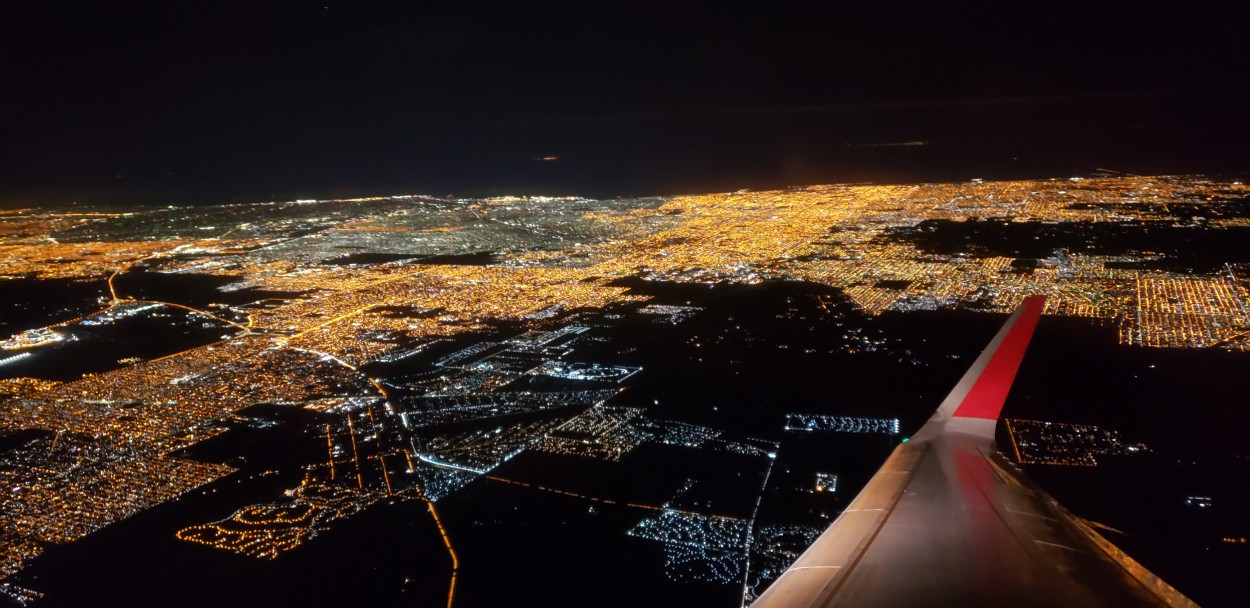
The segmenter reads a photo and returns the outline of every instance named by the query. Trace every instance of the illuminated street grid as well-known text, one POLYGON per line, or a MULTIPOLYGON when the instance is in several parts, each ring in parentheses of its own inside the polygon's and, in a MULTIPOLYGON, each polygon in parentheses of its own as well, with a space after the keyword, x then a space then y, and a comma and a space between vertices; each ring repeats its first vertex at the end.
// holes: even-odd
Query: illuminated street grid
POLYGON ((618 393, 615 389, 598 390, 538 392, 499 392, 442 396, 427 396, 402 399, 403 411, 401 417, 405 426, 414 429, 480 420, 568 407, 587 406, 607 399, 618 393))
MULTIPOLYGON (((664 551, 666 576, 675 581, 694 581, 724 584, 737 583, 743 586, 743 606, 748 605, 766 585, 780 575, 820 534, 821 529, 803 525, 768 525, 756 527, 755 518, 758 513, 758 500, 754 512, 746 519, 694 512, 673 508, 672 504, 695 485, 694 480, 689 480, 677 496, 654 515, 643 519, 626 533, 631 536, 661 543, 664 551)), ((765 473, 760 493, 768 484, 769 473, 765 473)))
POLYGON ((678 581, 691 580, 724 584, 742 580, 745 560, 742 549, 750 532, 747 520, 678 512, 667 510, 657 515, 644 519, 627 532, 631 536, 663 543, 665 555, 665 572, 670 579, 678 581))
POLYGON ((62 433, 49 433, 30 440, 18 448, 5 451, 0 462, 0 487, 4 488, 6 497, 0 517, 0 562, 6 570, 0 571, 0 578, 15 572, 23 561, 40 553, 45 545, 68 542, 180 495, 230 472, 231 467, 163 457, 89 438, 62 433))
POLYGON ((437 436, 425 443, 419 459, 434 464, 480 474, 486 473, 515 456, 540 439, 561 421, 538 421, 437 436))
POLYGON ((1195 507, 1199 509, 1208 509, 1215 505, 1212 498, 1208 496, 1187 496, 1184 503, 1188 506, 1195 507))
MULTIPOLYGON (((179 539, 253 557, 272 559, 316 537, 334 521, 353 515, 386 497, 433 502, 473 482, 542 439, 552 429, 566 420, 561 418, 529 422, 495 425, 480 429, 419 437, 408 431, 408 411, 396 417, 385 414, 385 409, 368 406, 344 413, 336 423, 325 425, 326 463, 309 466, 301 485, 286 492, 287 499, 243 507, 223 520, 188 526, 177 533, 179 539)), ((565 407, 574 404, 593 405, 589 398, 610 398, 616 391, 579 391, 562 395, 554 401, 565 407)), ((486 397, 465 396, 457 399, 437 398, 449 410, 456 410, 456 404, 477 403, 486 397)), ((503 417, 515 414, 516 410, 493 408, 490 417, 503 417)), ((523 397, 544 404, 547 394, 526 392, 523 397)), ((508 402, 507 395, 494 395, 508 402)))
POLYGON ((1071 466, 1098 466, 1097 457, 1108 455, 1127 455, 1144 453, 1150 450, 1143 444, 1125 442, 1117 431, 1105 430, 1097 426, 1019 419, 1005 419, 1005 423, 1018 463, 1071 466))
POLYGON ((886 419, 842 416, 792 414, 786 414, 785 431, 865 433, 899 434, 900 430, 900 421, 895 418, 886 419))
POLYGON ((1245 308, 1245 292, 1233 283, 1220 279, 1163 279, 1144 277, 1139 279, 1137 287, 1138 319, 1136 342, 1149 347, 1164 347, 1197 343, 1207 345, 1245 344, 1242 339, 1250 329, 1245 308), (1212 311, 1233 311, 1228 314, 1212 311))
POLYGON ((8 582, 0 583, 0 596, 7 598, 16 605, 22 606, 26 606, 43 597, 43 593, 21 587, 8 582))
POLYGON ((650 304, 639 309, 638 312, 642 314, 653 315, 666 323, 675 325, 687 320, 703 310, 701 307, 659 304, 650 304))
POLYGON ((795 562, 802 553, 815 542, 823 530, 814 526, 794 525, 765 525, 755 531, 750 560, 752 568, 747 578, 743 600, 743 606, 749 606, 765 588, 795 562))
POLYGON ((463 349, 454 352, 436 361, 435 365, 441 367, 454 367, 464 362, 472 359, 500 345, 493 342, 486 341, 477 343, 463 349))
POLYGON ((377 393, 376 389, 352 369, 307 352, 268 349, 256 338, 239 338, 196 349, 194 354, 142 362, 100 375, 90 374, 70 383, 40 383, 23 396, 0 402, 0 428, 42 428, 98 438, 115 444, 136 443, 155 453, 172 451, 208 437, 199 430, 203 424, 257 403, 298 403, 328 397, 377 393))
POLYGON ((543 441, 536 446, 537 450, 550 453, 593 458, 611 461, 620 461, 624 456, 647 440, 647 436, 628 423, 644 413, 642 408, 612 407, 597 405, 553 430, 543 441))
MULTIPOLYGON (((12 535, 5 534, 2 539, 5 544, 0 559, 0 575, 7 576, 20 570, 26 561, 41 554, 44 549, 42 544, 10 537, 12 535)), ((14 588, 14 592, 21 588, 14 588)))
MULTIPOLYGON (((633 419, 630 424, 643 433, 647 440, 659 444, 692 448, 727 445, 732 442, 709 443, 723 435, 720 430, 709 427, 674 421, 654 419, 647 417, 633 419)), ((766 455, 758 451, 754 451, 746 455, 766 455)))
MULTIPOLYGON (((8 364, 34 362, 67 338, 69 329, 178 308, 221 330, 224 339, 66 382, 19 377, 0 381, 0 432, 41 429, 84 451, 84 465, 40 473, 36 463, 21 462, 25 496, 0 505, 4 537, 1 578, 31 555, 35 543, 66 542, 228 473, 227 467, 179 461, 166 456, 221 432, 221 420, 258 403, 297 404, 322 412, 371 412, 367 455, 353 455, 351 474, 333 481, 372 493, 451 491, 472 474, 419 461, 419 450, 398 440, 402 424, 387 385, 361 371, 366 364, 411 356, 415 349, 508 323, 524 323, 537 332, 501 350, 538 356, 537 366, 557 359, 578 331, 543 325, 565 313, 633 305, 666 322, 689 318, 695 311, 658 305, 620 285, 620 279, 705 283, 803 280, 838 288, 866 313, 952 307, 1006 313, 1031 293, 1048 295, 1046 313, 1099 319, 1118 327, 1121 343, 1155 348, 1206 347, 1250 350, 1246 268, 1227 265, 1217 271, 1184 273, 1153 265, 1167 257, 1151 250, 1101 256, 1056 248, 1026 272, 1013 272, 1014 257, 967 251, 951 255, 926 252, 899 235, 926 231, 927 222, 1025 224, 1132 227, 1147 223, 1204 233, 1250 226, 1243 210, 1250 186, 1198 177, 1128 177, 1120 178, 879 186, 819 186, 775 191, 602 201, 551 197, 463 199, 411 196, 180 208, 32 209, 0 215, 0 280, 47 280, 102 285, 97 300, 1 339, 8 364), (126 290, 136 276, 210 275, 234 282, 218 289, 237 303, 197 307, 190 302, 144 300, 126 290), (353 261, 344 250, 396 256, 380 262, 353 261)), ((599 406, 536 439, 541 450, 615 460, 657 435, 643 430, 636 411, 599 406)), ((447 374, 394 380, 422 397, 486 394, 504 388, 530 359, 484 349, 444 362, 447 374)), ((412 424, 435 424, 446 410, 408 411, 412 424)), ((721 449, 770 453, 752 441, 719 443, 721 449)), ((338 426, 330 431, 331 451, 349 449, 342 436, 355 437, 338 426)), ((669 441, 716 443, 696 433, 669 441)), ((5 458, 35 458, 23 450, 10 451, 5 458)), ((497 396, 499 413, 514 405, 497 396)))
POLYGON ((616 407, 597 405, 551 431, 534 449, 543 452, 618 462, 633 450, 645 443, 691 448, 702 448, 748 456, 774 458, 779 444, 773 441, 750 438, 727 438, 719 429, 677 421, 652 418, 642 408, 616 407))
POLYGON ((769 525, 755 531, 751 551, 752 572, 745 572, 746 560, 742 550, 750 531, 746 522, 738 519, 665 511, 656 516, 644 519, 628 532, 630 536, 660 542, 664 551, 666 576, 675 581, 693 581, 726 584, 747 581, 743 605, 748 605, 769 582, 776 579, 820 535, 820 528, 797 525, 769 525))
POLYGON ((281 553, 292 550, 327 529, 330 522, 353 515, 376 502, 381 497, 377 494, 355 492, 332 486, 301 486, 290 493, 290 500, 274 503, 246 506, 225 519, 207 524, 192 526, 179 530, 176 534, 178 539, 253 557, 271 559, 278 557, 281 553))
MULTIPOLYGON (((778 528, 756 528, 756 519, 775 464, 779 443, 748 440, 744 444, 765 444, 767 449, 751 455, 765 457, 767 461, 751 511, 744 517, 734 517, 688 509, 711 504, 693 497, 690 492, 701 482, 691 477, 656 514, 642 520, 626 533, 631 536, 661 543, 665 557, 665 573, 672 580, 742 585, 744 607, 754 596, 753 589, 773 579, 760 579, 761 573, 772 575, 778 567, 784 569, 792 549, 774 535, 778 528)), ((700 447, 729 444, 709 427, 661 421, 640 425, 651 434, 651 440, 688 447, 700 447)), ((626 421, 646 420, 645 415, 626 421)), ((738 450, 729 450, 736 453, 746 453, 738 450)))
POLYGON ((548 353, 554 355, 561 355, 566 353, 567 349, 552 349, 553 345, 565 341, 569 338, 587 332, 590 328, 579 325, 568 325, 551 331, 532 330, 514 338, 507 340, 510 349, 523 352, 540 353, 548 353))
POLYGON ((553 361, 535 368, 531 373, 550 377, 574 380, 605 382, 618 384, 642 370, 638 367, 616 366, 571 362, 553 361))
POLYGON ((59 342, 67 338, 65 334, 59 333, 50 328, 35 328, 14 335, 0 343, 0 349, 15 350, 33 348, 59 342))
MULTIPOLYGON (((1160 259, 1150 251, 1134 255, 1088 255, 1056 250, 1029 273, 1010 272, 1013 257, 929 254, 892 237, 893 231, 913 228, 930 219, 962 223, 972 219, 1081 225, 1093 222, 1131 227, 1145 220, 1183 226, 1172 210, 1182 205, 1211 207, 1245 198, 1249 189, 1239 182, 1216 183, 1204 178, 1132 178, 849 187, 839 186, 673 198, 660 209, 681 214, 679 226, 639 240, 589 247, 576 266, 585 267, 587 257, 599 263, 589 267, 595 276, 641 273, 650 280, 757 283, 767 278, 798 278, 840 288, 868 313, 975 305, 979 309, 1007 312, 1029 293, 1047 293, 1047 313, 1097 318, 1121 325, 1122 342, 1147 346, 1248 348, 1244 335, 1250 318, 1245 310, 1246 290, 1232 272, 1198 276, 1150 269, 1126 268, 1124 263, 1160 259), (1179 297, 1183 311, 1172 316, 1141 315, 1141 311, 1169 305, 1172 292, 1179 297), (1172 285, 1168 291, 1139 287, 1142 280, 1172 285)), ((570 266, 563 254, 538 252, 521 256, 509 264, 570 266)), ((1246 226, 1242 217, 1204 221, 1193 229, 1208 230, 1246 226)))
POLYGON ((836 474, 822 472, 818 472, 815 476, 813 491, 818 493, 827 492, 833 493, 837 491, 838 477, 836 474))
MULTIPOLYGON (((316 289, 312 295, 254 314, 253 324, 267 332, 290 332, 314 343, 312 347, 358 363, 386 349, 385 344, 359 339, 358 327, 401 332, 408 337, 446 335, 486 317, 517 318, 624 297, 619 289, 605 286, 606 279, 640 273, 652 279, 755 282, 774 276, 802 278, 841 287, 870 314, 897 306, 956 305, 976 299, 998 310, 1007 310, 1027 293, 1048 292, 1048 313, 1088 316, 1126 323, 1125 340, 1150 346, 1205 346, 1229 339, 1245 324, 1244 289, 1222 274, 1182 292, 1192 308, 1175 319, 1138 316, 1158 303, 1158 290, 1137 288, 1139 280, 1171 282, 1187 277, 1162 271, 1105 267, 1119 256, 1056 255, 1028 274, 1003 272, 1013 260, 1004 257, 934 256, 888 238, 890 229, 912 227, 926 220, 1001 220, 1072 223, 1089 222, 1180 221, 1169 209, 1178 205, 1210 205, 1246 196, 1246 185, 1195 178, 1132 178, 1066 181, 1002 182, 908 186, 822 186, 795 190, 686 197, 619 204, 629 212, 609 211, 611 205, 578 199, 502 199, 491 201, 445 201, 408 197, 326 205, 324 216, 314 216, 321 203, 301 204, 306 214, 299 221, 263 226, 251 220, 220 230, 220 236, 174 241, 49 243, 36 241, 28 227, 4 253, 10 276, 37 274, 44 259, 61 259, 56 276, 97 277, 155 258, 162 272, 187 271, 236 276, 248 286, 295 293, 316 289), (395 251, 404 237, 410 241, 405 252, 445 253, 466 250, 521 251, 518 229, 534 242, 548 243, 566 235, 584 237, 572 245, 502 257, 499 266, 392 264, 354 267, 317 265, 341 239, 375 252, 395 251), (447 312, 438 319, 406 319, 377 315, 375 308, 409 304, 447 312), (484 228, 460 226, 456 231, 424 232, 469 217, 490 219, 484 228), (232 260, 171 259, 178 254, 239 252, 232 260), (317 234, 281 239, 282 229, 321 229, 317 234), (445 235, 475 233, 477 240, 448 241, 445 235), (1208 292, 1221 286, 1232 292, 1233 301, 1208 292), (579 215, 563 207, 587 206, 579 215), (450 217, 425 217, 435 210, 450 217)), ((1205 230, 1242 226, 1244 217, 1205 221, 1205 230)), ((107 238, 107 216, 94 232, 107 238)), ((39 223, 39 214, 21 221, 39 223)))

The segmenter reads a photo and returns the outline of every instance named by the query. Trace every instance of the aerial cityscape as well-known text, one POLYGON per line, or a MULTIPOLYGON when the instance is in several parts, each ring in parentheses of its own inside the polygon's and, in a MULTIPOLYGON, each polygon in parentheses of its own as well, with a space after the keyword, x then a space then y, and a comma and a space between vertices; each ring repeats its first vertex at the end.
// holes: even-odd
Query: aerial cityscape
POLYGON ((0 3, 0 515, 0 608, 544 607, 873 608, 1240 608, 1250 604, 1250 408, 1245 407, 1250 348, 1250 3, 990 2, 483 2, 62 0, 0 3))
POLYGON ((700 195, 608 198, 399 196, 186 206, 54 205, 0 210, 0 596, 13 605, 79 606, 101 596, 132 605, 263 605, 269 603, 487 606, 529 593, 552 605, 573 605, 597 588, 596 604, 748 606, 829 526, 898 444, 917 431, 1005 317, 1028 296, 1046 295, 1037 337, 1004 410, 998 446, 1075 514, 1110 531, 1107 537, 1202 606, 1236 605, 1236 582, 1214 574, 1211 564, 1250 564, 1245 484, 1244 413, 1223 406, 1243 398, 1236 384, 1250 358, 1250 187, 1237 177, 1104 175, 1058 179, 874 185, 840 184, 700 195))

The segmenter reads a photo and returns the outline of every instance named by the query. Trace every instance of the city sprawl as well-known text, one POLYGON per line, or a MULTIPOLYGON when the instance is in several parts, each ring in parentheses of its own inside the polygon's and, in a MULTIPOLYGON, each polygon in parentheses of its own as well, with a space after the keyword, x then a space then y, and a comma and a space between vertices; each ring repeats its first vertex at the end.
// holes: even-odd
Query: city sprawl
MULTIPOLYGON (((437 526, 449 571, 448 604, 455 598, 461 556, 439 502, 474 484, 492 484, 634 513, 629 538, 662 545, 668 578, 739 585, 748 602, 820 532, 818 525, 756 521, 787 436, 897 436, 905 433, 895 415, 819 414, 803 403, 785 404, 775 427, 750 434, 667 416, 657 402, 632 400, 631 384, 648 374, 648 362, 605 355, 614 327, 633 322, 662 332, 700 319, 700 304, 658 299, 645 285, 742 286, 796 282, 828 288, 864 318, 932 311, 1009 312, 1028 295, 1046 294, 1045 315, 1083 319, 1109 328, 1126 348, 1250 350, 1250 257, 1239 247, 1250 233, 1250 187, 1237 180, 1199 177, 1107 177, 1082 179, 882 186, 838 185, 706 195, 597 200, 569 197, 466 199, 432 196, 122 209, 71 206, 0 211, 0 289, 14 296, 0 347, 0 467, 0 581, 20 571, 50 546, 63 544, 242 472, 237 465, 195 458, 195 446, 236 431, 276 423, 244 412, 261 404, 298 413, 291 423, 320 451, 299 468, 299 483, 262 504, 241 504, 223 520, 182 522, 180 541, 251 558, 277 559, 381 500, 418 504, 437 526), (664 496, 512 475, 504 464, 515 459, 569 459, 595 467, 618 467, 648 450, 690 459, 686 481, 664 496), (715 469, 734 472, 732 486, 711 492, 715 469), (25 290, 66 294, 23 305, 25 290), (142 345, 113 353, 110 344, 133 339, 142 345)), ((1096 456, 1147 450, 1098 427, 1013 419, 1014 457, 1021 462, 1093 466, 1096 456)), ((848 326, 840 354, 890 351, 894 343, 848 326)), ((801 490, 815 495, 840 493, 837 474, 821 471, 803 478, 801 490)), ((0 591, 23 602, 39 596, 38 590, 6 584, 0 591)), ((817 319, 834 304, 824 296, 813 300, 817 319)))

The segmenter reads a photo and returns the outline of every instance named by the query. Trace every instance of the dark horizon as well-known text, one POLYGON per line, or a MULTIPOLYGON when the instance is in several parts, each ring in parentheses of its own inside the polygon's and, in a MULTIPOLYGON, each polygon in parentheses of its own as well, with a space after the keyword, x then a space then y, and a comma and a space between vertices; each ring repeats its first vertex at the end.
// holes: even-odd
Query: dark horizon
POLYGON ((447 194, 660 195, 837 182, 900 182, 1062 177, 1108 169, 1128 173, 1242 173, 1250 164, 1250 125, 1243 117, 1250 88, 1236 80, 1250 68, 1250 44, 1239 30, 1245 8, 1216 3, 1179 13, 1116 3, 1092 8, 1063 2, 1002 7, 987 3, 948 7, 790 7, 744 12, 693 5, 677 11, 655 2, 620 10, 541 1, 495 11, 474 3, 354 4, 287 2, 254 6, 230 3, 176 8, 127 2, 63 7, 15 5, 2 9, 5 95, 0 101, 0 207, 39 204, 194 204, 418 193, 447 194))

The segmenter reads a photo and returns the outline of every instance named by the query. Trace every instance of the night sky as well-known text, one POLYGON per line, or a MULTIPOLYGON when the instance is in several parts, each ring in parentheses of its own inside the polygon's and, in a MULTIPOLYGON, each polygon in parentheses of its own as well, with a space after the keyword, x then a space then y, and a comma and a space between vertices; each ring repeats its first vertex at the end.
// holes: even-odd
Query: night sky
POLYGON ((1250 11, 1233 3, 1104 3, 930 2, 828 2, 817 7, 764 3, 746 8, 710 3, 511 2, 505 11, 477 2, 348 3, 332 2, 10 2, 0 8, 0 206, 63 203, 193 203, 406 193, 577 193, 595 196, 672 193, 840 181, 902 181, 1083 175, 1094 171, 1243 173, 1250 164, 1250 11))

